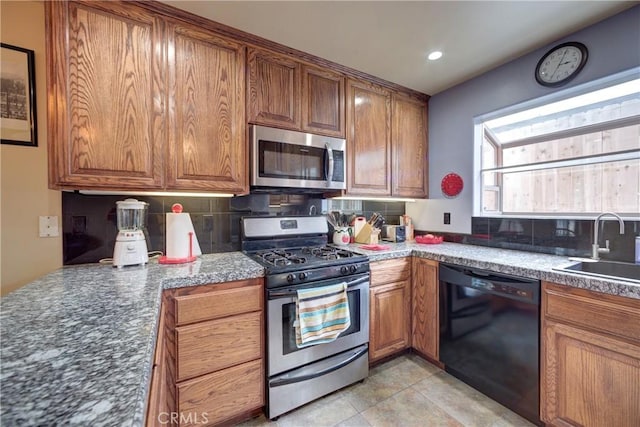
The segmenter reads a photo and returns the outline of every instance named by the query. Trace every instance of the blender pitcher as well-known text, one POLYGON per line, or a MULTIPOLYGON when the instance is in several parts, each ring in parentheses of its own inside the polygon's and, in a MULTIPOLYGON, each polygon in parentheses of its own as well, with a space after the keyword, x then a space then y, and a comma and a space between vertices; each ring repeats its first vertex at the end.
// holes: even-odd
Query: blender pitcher
POLYGON ((132 199, 116 202, 117 207, 116 211, 118 232, 115 245, 113 259, 113 266, 120 267, 131 265, 142 265, 148 263, 148 253, 144 231, 148 208, 148 203, 132 199))

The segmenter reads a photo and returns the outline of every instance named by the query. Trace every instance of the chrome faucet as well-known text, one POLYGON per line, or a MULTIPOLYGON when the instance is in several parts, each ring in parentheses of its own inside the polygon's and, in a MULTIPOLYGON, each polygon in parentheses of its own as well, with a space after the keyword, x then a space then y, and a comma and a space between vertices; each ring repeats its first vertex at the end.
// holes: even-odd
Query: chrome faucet
POLYGON ((598 240, 599 224, 600 219, 605 216, 608 215, 615 217, 618 221, 620 226, 619 230, 619 234, 624 234, 624 222, 620 216, 614 213, 606 212, 601 214, 595 219, 594 226, 594 240, 592 246, 592 254, 591 258, 596 261, 599 260, 599 253, 610 253, 609 240, 605 240, 605 247, 600 249, 598 240))

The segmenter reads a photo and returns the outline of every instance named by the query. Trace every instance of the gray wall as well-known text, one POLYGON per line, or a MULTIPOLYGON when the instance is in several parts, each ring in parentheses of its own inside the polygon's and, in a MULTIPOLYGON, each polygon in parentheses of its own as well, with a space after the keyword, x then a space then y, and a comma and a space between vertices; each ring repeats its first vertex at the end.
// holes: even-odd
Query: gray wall
POLYGON ((406 213, 413 217, 417 229, 446 232, 470 233, 473 208, 473 169, 474 131, 473 120, 477 116, 537 98, 623 71, 640 66, 640 6, 635 6, 619 14, 579 31, 466 82, 433 96, 429 102, 429 200, 407 204, 406 213), (578 41, 584 43, 589 51, 589 60, 580 74, 567 85, 560 88, 547 88, 535 83, 534 69, 540 57, 553 46, 566 41, 578 41), (456 172, 464 179, 465 186, 461 194, 455 199, 445 199, 440 188, 441 178, 450 172, 456 172), (443 225, 443 212, 451 212, 451 226, 443 225))

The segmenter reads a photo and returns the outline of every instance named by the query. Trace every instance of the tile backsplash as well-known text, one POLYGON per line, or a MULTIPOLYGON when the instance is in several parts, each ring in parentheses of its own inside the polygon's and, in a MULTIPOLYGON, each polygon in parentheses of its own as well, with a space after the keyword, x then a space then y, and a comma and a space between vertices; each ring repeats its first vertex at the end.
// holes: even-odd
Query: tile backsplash
MULTIPOLYGON (((244 216, 269 215, 305 215, 337 210, 347 214, 354 213, 369 218, 373 212, 381 212, 389 224, 398 224, 399 216, 405 214, 405 203, 395 202, 323 200, 306 195, 278 194, 253 194, 230 198, 162 197, 135 197, 149 204, 146 232, 148 251, 165 251, 165 213, 170 211, 173 203, 182 203, 185 212, 189 212, 203 253, 227 252, 240 250, 240 218, 244 216)), ((593 235, 593 220, 581 219, 536 219, 514 218, 472 217, 472 234, 445 234, 445 240, 462 243, 571 256, 590 257, 593 235)), ((63 256, 65 265, 97 262, 102 259, 112 257, 117 232, 116 217, 116 202, 127 198, 123 196, 88 195, 72 192, 62 192, 63 236, 63 256)), ((600 255, 603 259, 634 262, 635 236, 640 235, 640 220, 625 220, 625 234, 619 235, 618 222, 607 219, 601 222, 600 245, 606 240, 610 241, 610 253, 600 255)), ((422 235, 428 231, 416 231, 422 235)))
MULTIPOLYGON (((478 245, 546 253, 568 256, 589 257, 591 253, 591 245, 593 241, 594 221, 586 219, 536 219, 514 218, 472 217, 472 233, 468 235, 453 235, 445 236, 446 240, 478 245)), ((640 221, 634 220, 625 221, 625 234, 619 234, 619 226, 618 221, 608 219, 600 223, 599 242, 600 246, 604 247, 605 240, 610 240, 610 253, 600 255, 602 259, 626 262, 634 262, 634 254, 635 236, 640 235, 640 221)))
MULTIPOLYGON (((343 207, 335 201, 329 202, 306 195, 286 194, 253 194, 234 198, 162 197, 137 196, 136 199, 149 203, 146 232, 148 251, 165 251, 165 213, 171 212, 171 206, 175 203, 183 204, 183 211, 189 213, 194 227, 195 232, 203 253, 214 253, 240 250, 240 218, 244 216, 269 215, 307 215, 311 213, 319 214, 328 210, 340 210, 346 213, 352 213, 347 206, 343 207)), ((63 261, 65 265, 97 262, 103 259, 112 257, 117 233, 116 210, 116 202, 128 198, 124 196, 86 195, 75 192, 62 192, 63 241, 63 261)), ((377 202, 361 201, 354 212, 369 217, 375 210, 389 216, 389 223, 396 223, 399 216, 404 214, 404 202, 377 202)))

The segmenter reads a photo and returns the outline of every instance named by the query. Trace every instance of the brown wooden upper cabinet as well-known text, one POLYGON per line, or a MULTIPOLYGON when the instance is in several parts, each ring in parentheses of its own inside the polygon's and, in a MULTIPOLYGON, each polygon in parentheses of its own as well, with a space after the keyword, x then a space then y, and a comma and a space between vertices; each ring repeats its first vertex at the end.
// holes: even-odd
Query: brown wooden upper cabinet
POLYGON ((309 66, 303 66, 302 71, 302 130, 311 133, 317 133, 341 138, 345 137, 345 78, 341 75, 332 71, 309 66))
POLYGON ((132 3, 100 2, 45 2, 47 17, 49 172, 49 186, 55 188, 122 190, 178 189, 246 193, 248 188, 245 141, 244 84, 245 49, 242 45, 220 37, 210 31, 184 23, 179 24, 164 16, 152 13, 145 7, 132 3))
POLYGON ((427 103, 403 94, 395 93, 392 96, 392 134, 391 138, 392 148, 392 188, 391 195, 408 197, 423 198, 427 196, 427 170, 428 166, 427 155, 427 103))
POLYGON ((246 185, 246 165, 244 80, 245 70, 245 45, 222 38, 202 29, 176 22, 168 26, 169 54, 168 60, 169 100, 169 136, 167 169, 168 175, 167 187, 188 190, 217 190, 233 193, 244 192, 246 185))
POLYGON ((267 126, 282 127, 299 130, 301 126, 300 116, 301 104, 301 70, 300 63, 286 56, 266 50, 254 48, 248 48, 248 77, 247 100, 250 122, 267 126))
POLYGON ((250 190, 246 134, 247 122, 347 139, 347 193, 358 196, 427 197, 427 98, 423 95, 345 67, 253 37, 231 29, 155 2, 76 1, 45 2, 47 57, 49 188, 57 189, 140 190, 181 190, 246 194, 250 190))
POLYGON ((47 9, 47 38, 49 106, 48 110, 49 160, 49 180, 51 188, 135 188, 158 189, 164 186, 163 170, 165 77, 163 65, 164 29, 162 21, 130 4, 44 2, 47 9))
POLYGON ((345 98, 344 85, 345 80, 342 75, 331 70, 308 65, 289 56, 257 48, 248 48, 248 80, 247 100, 249 116, 249 122, 262 125, 339 137, 344 137, 345 120, 344 102, 345 98))
POLYGON ((347 120, 349 127, 347 135, 348 145, 348 185, 347 192, 352 195, 375 196, 389 196, 423 198, 427 196, 427 102, 361 81, 349 80, 347 86, 347 120))
POLYGON ((381 87, 364 82, 349 80, 347 84, 347 120, 349 127, 347 138, 347 192, 350 194, 380 196, 389 196, 391 192, 391 134, 390 130, 391 104, 391 95, 390 91, 381 87))

